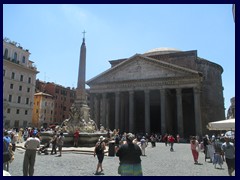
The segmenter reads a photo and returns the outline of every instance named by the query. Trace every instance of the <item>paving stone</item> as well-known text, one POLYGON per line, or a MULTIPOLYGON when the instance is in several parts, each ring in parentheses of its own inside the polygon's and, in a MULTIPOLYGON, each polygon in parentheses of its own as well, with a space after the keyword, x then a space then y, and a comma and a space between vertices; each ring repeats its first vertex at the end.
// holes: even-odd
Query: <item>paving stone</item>
MULTIPOLYGON (((163 143, 157 143, 155 148, 152 148, 150 144, 146 149, 146 156, 141 156, 142 162, 143 176, 228 176, 227 167, 225 161, 222 170, 218 169, 215 169, 213 164, 209 162, 209 158, 205 163, 204 154, 201 152, 199 156, 199 161, 203 165, 194 165, 193 159, 189 144, 174 144, 174 152, 170 152, 170 146, 167 146, 163 143)), ((34 176, 94 176, 97 164, 97 157, 94 157, 92 153, 93 148, 88 149, 80 148, 75 148, 75 152, 70 150, 74 148, 70 148, 62 152, 62 157, 58 157, 55 155, 37 155, 36 159, 34 176), (88 153, 84 153, 83 150, 88 150, 88 153)), ((117 171, 119 163, 118 157, 109 157, 106 152, 103 163, 104 172, 99 176, 118 176, 117 171)), ((18 148, 15 153, 15 159, 10 165, 10 174, 13 176, 22 176, 22 169, 24 153, 25 149, 18 148)))

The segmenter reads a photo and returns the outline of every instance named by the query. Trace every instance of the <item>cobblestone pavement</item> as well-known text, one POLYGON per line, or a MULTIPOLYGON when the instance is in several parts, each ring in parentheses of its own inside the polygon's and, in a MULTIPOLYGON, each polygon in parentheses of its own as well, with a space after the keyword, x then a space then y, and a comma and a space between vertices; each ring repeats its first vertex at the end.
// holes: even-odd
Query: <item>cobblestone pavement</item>
MULTIPOLYGON (((209 162, 209 158, 205 163, 204 154, 200 153, 199 157, 199 161, 203 165, 194 165, 193 158, 191 153, 189 144, 174 144, 174 152, 170 152, 170 146, 166 146, 162 143, 157 143, 155 148, 152 148, 150 143, 146 150, 146 156, 141 156, 142 162, 143 176, 228 176, 227 167, 225 161, 223 165, 223 169, 215 169, 213 164, 209 162)), ((61 158, 54 155, 37 155, 36 159, 34 176, 93 176, 96 169, 97 162, 97 158, 90 154, 74 151, 75 152, 68 151, 64 151, 61 158)), ((18 148, 15 152, 15 159, 10 165, 10 174, 13 176, 22 176, 22 170, 23 160, 25 149, 18 148)), ((118 176, 117 171, 119 163, 118 157, 110 157, 106 155, 104 158, 103 165, 104 170, 102 176, 118 176)))

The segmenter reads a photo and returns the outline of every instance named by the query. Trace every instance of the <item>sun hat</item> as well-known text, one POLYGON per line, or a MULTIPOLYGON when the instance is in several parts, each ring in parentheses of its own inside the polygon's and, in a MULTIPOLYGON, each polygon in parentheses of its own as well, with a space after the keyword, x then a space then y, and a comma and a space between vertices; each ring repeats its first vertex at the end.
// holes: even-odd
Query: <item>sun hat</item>
POLYGON ((102 136, 100 136, 99 139, 99 141, 102 141, 106 139, 102 136))
POLYGON ((130 133, 129 132, 126 136, 126 137, 129 141, 133 141, 135 138, 134 134, 130 133))
POLYGON ((231 137, 232 136, 226 135, 223 137, 230 139, 231 137))

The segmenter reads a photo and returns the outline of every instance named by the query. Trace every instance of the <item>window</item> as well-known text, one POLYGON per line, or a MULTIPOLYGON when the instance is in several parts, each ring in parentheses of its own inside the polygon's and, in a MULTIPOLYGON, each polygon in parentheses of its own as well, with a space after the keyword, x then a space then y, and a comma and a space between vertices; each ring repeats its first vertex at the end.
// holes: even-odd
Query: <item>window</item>
POLYGON ((28 78, 28 83, 31 83, 31 77, 28 78))
POLYGON ((14 79, 15 77, 15 73, 13 71, 12 74, 11 78, 14 79))
POLYGON ((38 113, 38 109, 36 109, 36 113, 38 113))
POLYGON ((17 59, 17 53, 15 51, 14 56, 14 60, 16 63, 17 59))
POLYGON ((28 113, 28 110, 25 110, 25 115, 29 114, 28 113))
POLYGON ((23 127, 26 128, 28 123, 28 121, 23 121, 23 127))
POLYGON ((7 59, 8 57, 8 49, 6 48, 4 52, 4 58, 7 59))
POLYGON ((16 111, 16 114, 19 114, 20 112, 20 110, 18 108, 16 111))
POLYGON ((15 120, 14 125, 15 128, 19 128, 19 120, 15 120))
POLYGON ((30 92, 30 88, 27 88, 27 92, 30 92))
POLYGON ((5 76, 5 70, 3 68, 3 76, 5 76))
POLYGON ((20 81, 23 81, 23 75, 20 76, 20 81))
POLYGON ((21 103, 21 96, 18 96, 18 103, 21 103))
POLYGON ((11 113, 11 109, 9 107, 7 110, 7 113, 11 113))
POLYGON ((25 63, 25 56, 23 56, 22 61, 22 63, 25 63))
POLYGON ((8 101, 11 102, 12 102, 12 95, 9 95, 8 101))
POLYGON ((13 84, 10 84, 10 89, 13 89, 13 84))
POLYGON ((26 98, 26 104, 29 104, 29 98, 26 98))
POLYGON ((22 86, 19 86, 19 91, 22 91, 22 86))
POLYGON ((10 120, 5 120, 4 127, 6 128, 10 128, 10 120))

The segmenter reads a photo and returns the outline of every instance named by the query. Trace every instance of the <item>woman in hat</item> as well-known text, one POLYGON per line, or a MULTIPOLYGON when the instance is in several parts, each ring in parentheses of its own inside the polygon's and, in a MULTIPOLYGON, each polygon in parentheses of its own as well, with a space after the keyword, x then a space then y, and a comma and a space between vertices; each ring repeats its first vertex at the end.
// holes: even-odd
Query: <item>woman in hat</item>
POLYGON ((116 156, 118 156, 120 161, 120 165, 118 171, 118 173, 122 176, 142 176, 141 158, 140 157, 142 154, 140 147, 132 142, 133 141, 135 137, 132 133, 128 133, 126 137, 126 139, 127 143, 120 146, 119 150, 117 151, 116 156))
POLYGON ((98 161, 97 167, 96 170, 95 175, 97 175, 103 171, 102 164, 104 157, 104 150, 106 149, 105 145, 106 147, 104 140, 106 139, 102 136, 101 135, 97 143, 96 144, 94 151, 94 158, 96 154, 97 155, 98 161), (99 173, 99 169, 100 167, 100 171, 99 173))

